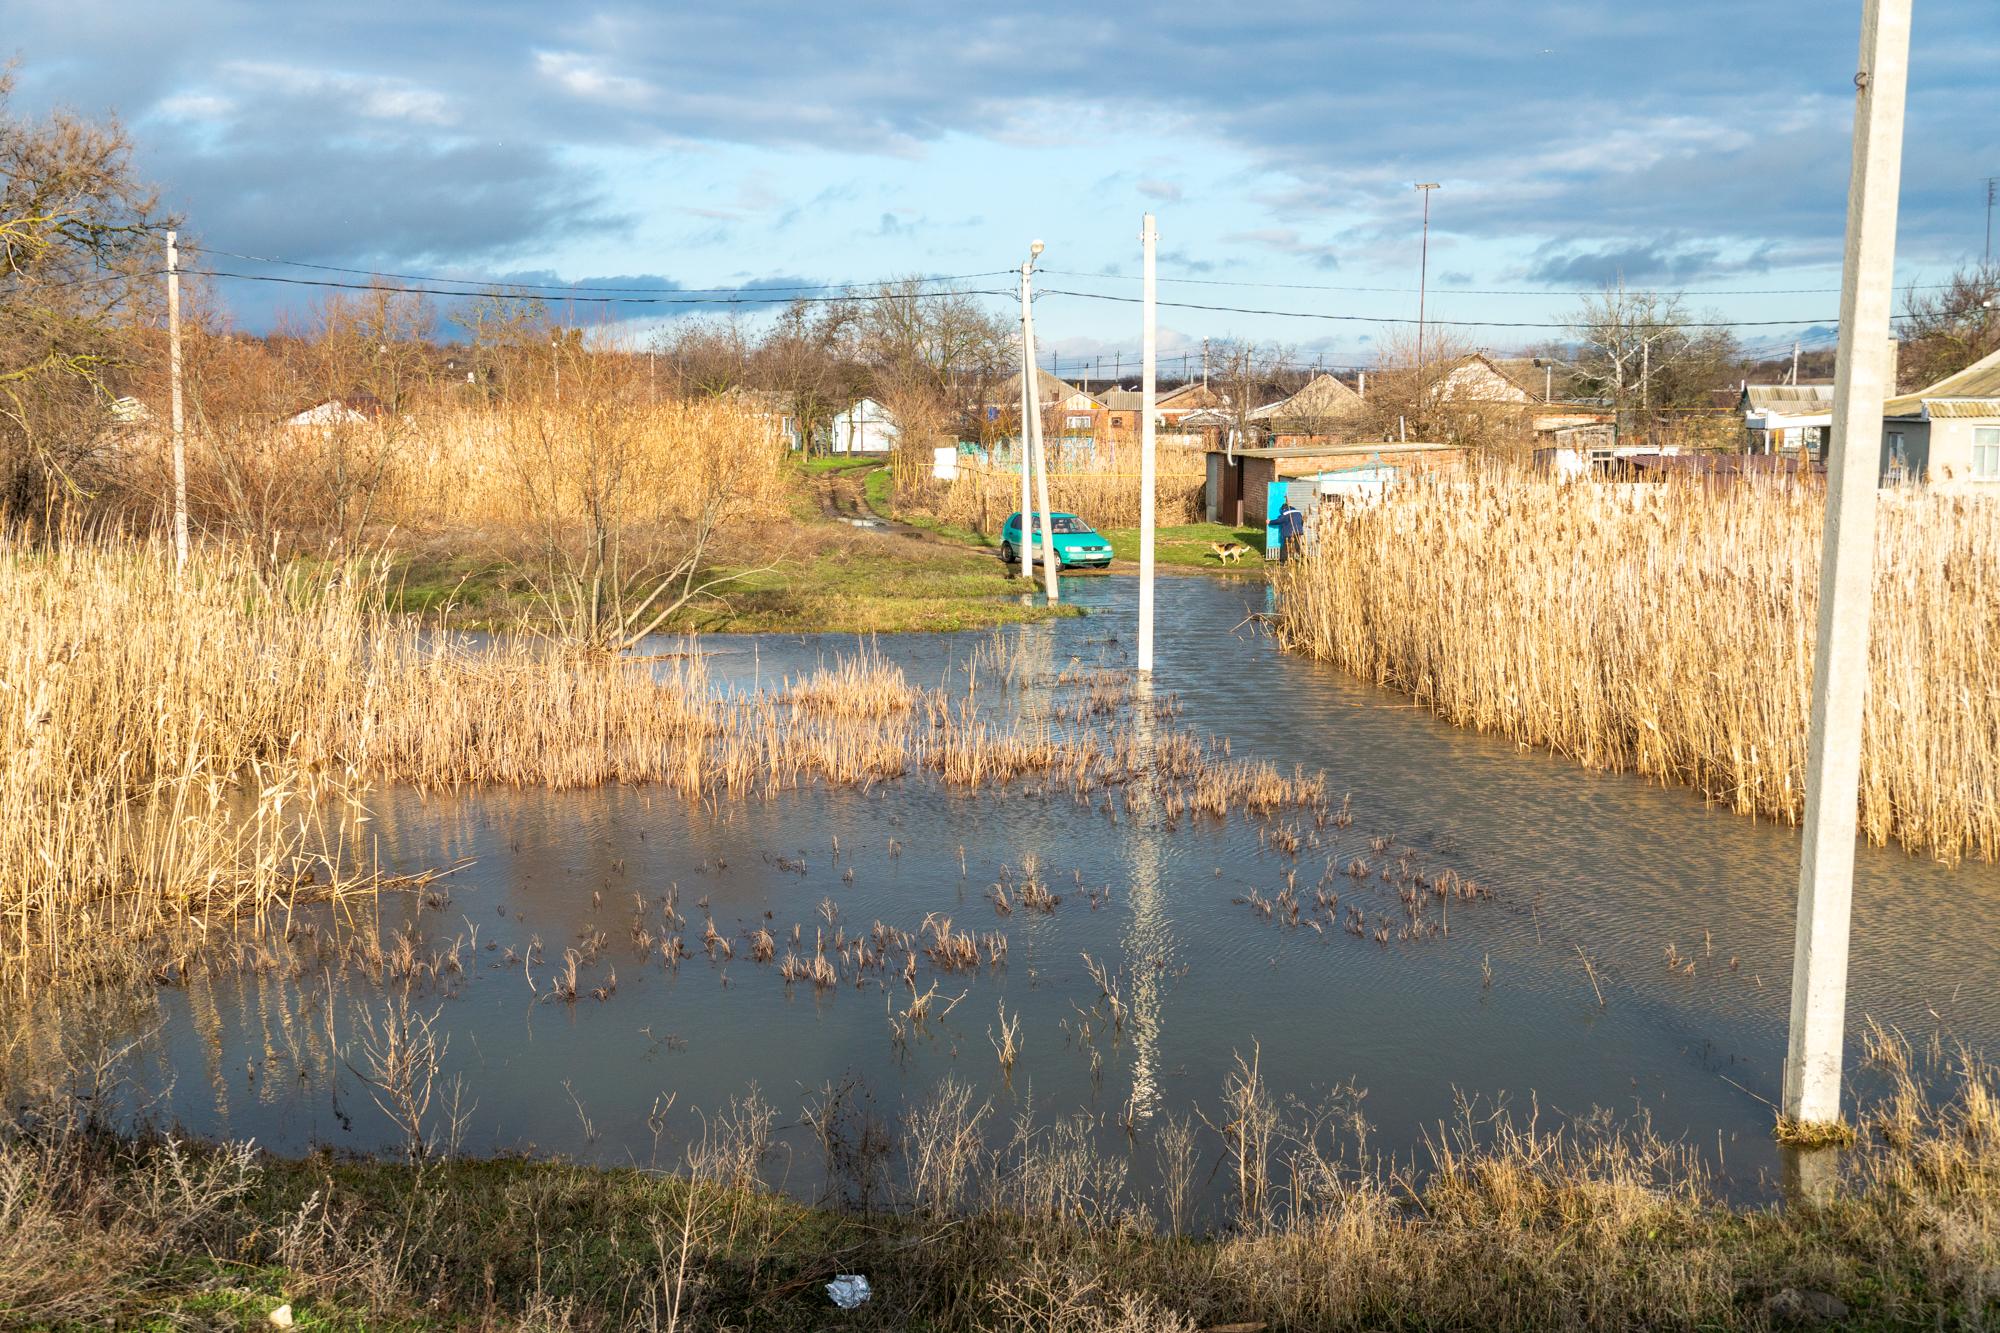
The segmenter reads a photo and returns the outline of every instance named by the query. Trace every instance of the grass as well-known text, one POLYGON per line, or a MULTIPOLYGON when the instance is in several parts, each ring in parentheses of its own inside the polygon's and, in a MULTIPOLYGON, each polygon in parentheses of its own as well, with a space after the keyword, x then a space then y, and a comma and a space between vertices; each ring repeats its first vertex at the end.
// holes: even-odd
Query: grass
MULTIPOLYGON (((1160 527, 1156 529, 1156 562, 1163 567, 1237 575, 1261 573, 1266 564, 1263 555, 1265 536, 1263 529, 1252 527, 1235 528, 1215 522, 1160 527), (1240 543, 1250 549, 1239 561, 1224 565, 1211 549, 1211 544, 1240 543)), ((1111 542, 1116 559, 1136 562, 1139 554, 1139 532, 1137 528, 1099 530, 1111 542)))
POLYGON ((799 631, 845 633, 938 632, 971 629, 1083 614, 1070 605, 1047 606, 1027 584, 1008 574, 993 555, 887 533, 819 532, 803 551, 770 570, 746 570, 741 581, 731 585, 726 605, 685 615, 675 627, 710 632, 799 631))
MULTIPOLYGON (((1824 490, 1785 482, 1600 487, 1493 471, 1467 480, 1415 480, 1380 505, 1327 510, 1316 521, 1314 550, 1280 576, 1282 644, 1409 693, 1450 721, 1549 748, 1582 764, 1686 784, 1739 812, 1795 822, 1804 812, 1808 723, 1824 490)), ((2000 513, 1988 504, 1921 491, 1885 491, 1877 524, 1876 582, 1859 798, 1860 828, 1869 839, 1946 859, 2000 857, 2000 695, 1991 688, 1991 664, 2000 654, 2000 585, 1970 573, 2000 561, 2000 513)))
POLYGON ((1863 1117, 1876 1131, 1831 1164, 1831 1191, 1779 1207, 1730 1204, 1715 1192, 1690 1150, 1596 1114, 1554 1128, 1467 1106, 1408 1161, 1373 1155, 1359 1091, 1339 1088, 1309 1105, 1274 1099, 1252 1054, 1228 1072, 1212 1112, 1135 1127, 1130 1152, 1155 1166, 1144 1187, 1076 1120, 998 1124, 993 1109, 951 1077, 889 1125, 833 1085, 808 1098, 805 1116, 832 1172, 824 1207, 769 1192, 777 1113, 753 1091, 716 1115, 663 1165, 599 1170, 551 1160, 432 1158, 418 1164, 319 1155, 301 1159, 103 1131, 74 1103, 41 1102, 0 1128, 0 1319, 32 1328, 256 1326, 286 1301, 303 1327, 338 1329, 824 1328, 1176 1333, 1236 1324, 1272 1328, 1769 1328, 1805 1291, 1843 1302, 1852 1328, 1985 1327, 2000 1311, 2000 1124, 1992 1072, 1963 1060, 1934 1099, 1905 1072, 1863 1117), (1185 1198, 1211 1161, 1229 1199, 1216 1231, 1189 1234, 1185 1198), (847 1271, 868 1275, 874 1299, 849 1314, 832 1310, 822 1284, 847 1271))

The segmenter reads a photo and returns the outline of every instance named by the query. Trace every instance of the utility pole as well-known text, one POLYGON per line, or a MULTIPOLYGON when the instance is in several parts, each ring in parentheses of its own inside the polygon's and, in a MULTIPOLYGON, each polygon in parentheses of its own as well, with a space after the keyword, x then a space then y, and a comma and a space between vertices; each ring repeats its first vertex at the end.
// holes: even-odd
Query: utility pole
POLYGON ((1650 346, 1652 340, 1650 336, 1642 339, 1642 366, 1641 387, 1642 409, 1646 442, 1650 445, 1653 441, 1653 422, 1650 410, 1650 346))
POLYGON ((170 375, 170 410, 174 496, 173 525, 178 574, 184 571, 189 552, 189 529, 187 504, 183 389, 183 362, 180 323, 179 278, 176 230, 166 232, 166 258, 170 375))
POLYGON ((1993 215, 1996 202, 1996 197, 2000 197, 2000 176, 1989 176, 1986 180, 1986 228, 1985 263, 1991 266, 1992 260, 1993 215))
POLYGON ((1905 105, 1911 0, 1864 0, 1852 156, 1812 690, 1790 1026, 1781 1111, 1791 1121, 1812 1124, 1838 1122, 1863 709, 1867 681, 1875 524, 1905 105))
POLYGON ((1420 261, 1419 315, 1416 348, 1416 359, 1420 381, 1423 363, 1423 350, 1425 330, 1425 306, 1427 282, 1428 218, 1431 191, 1441 187, 1439 183, 1418 183, 1415 187, 1422 197, 1423 203, 1422 239, 1420 261))
POLYGON ((1545 394, 1544 399, 1545 403, 1552 401, 1552 363, 1545 366, 1545 394))
MULTIPOLYGON (((1038 509, 1037 517, 1042 546, 1045 589, 1051 603, 1060 599, 1048 487, 1046 455, 1041 418, 1039 393, 1031 390, 1029 425, 1038 509)), ((1022 316, 1025 362, 1031 379, 1034 373, 1035 347, 1031 308, 1031 277, 1035 260, 1045 247, 1040 240, 1031 243, 1031 258, 1022 265, 1022 316)), ((1024 529, 1024 541, 1032 551, 1033 526, 1024 529)))
POLYGON ((1153 671, 1155 548, 1156 429, 1154 419, 1156 392, 1156 268, 1157 230, 1154 215, 1146 213, 1142 222, 1142 268, 1143 274, 1142 327, 1140 563, 1138 603, 1138 671, 1145 676, 1153 671))
POLYGON ((1032 556, 1033 511, 1031 485, 1030 417, 1038 408, 1032 349, 1028 335, 1027 312, 1029 299, 1028 270, 1024 264, 1021 281, 1023 313, 1021 347, 1021 395, 1018 458, 1021 475, 1021 496, 1019 509, 1022 544, 1019 552, 1021 578, 1033 578, 1032 556))
POLYGON ((1209 376, 1209 338, 1205 336, 1202 341, 1201 371, 1202 375, 1202 385, 1205 390, 1208 386, 1209 376))
POLYGON ((1798 382, 1801 343, 1795 339, 1792 355, 1792 361, 1790 377, 1790 383, 1795 386, 1798 382))

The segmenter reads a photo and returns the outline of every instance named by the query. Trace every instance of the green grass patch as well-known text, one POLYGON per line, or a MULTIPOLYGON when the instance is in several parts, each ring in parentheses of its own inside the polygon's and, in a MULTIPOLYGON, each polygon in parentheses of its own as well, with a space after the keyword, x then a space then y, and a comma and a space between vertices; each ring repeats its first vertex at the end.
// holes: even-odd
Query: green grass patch
POLYGON ((1009 575, 992 555, 884 535, 869 541, 832 544, 784 559, 775 569, 751 571, 728 589, 727 605, 697 611, 682 618, 676 627, 706 632, 813 631, 863 633, 954 631, 1082 614, 1068 604, 1050 608, 1022 581, 1009 575))
MULTIPOLYGON (((1234 575, 1260 573, 1266 562, 1263 556, 1265 534, 1263 528, 1205 524, 1169 526, 1156 528, 1156 561, 1163 566, 1234 575), (1225 544, 1230 542, 1239 543, 1251 549, 1240 560, 1224 565, 1210 547, 1214 544, 1225 544)), ((1116 559, 1137 561, 1139 553, 1139 529, 1131 528, 1100 530, 1112 545, 1116 559)))

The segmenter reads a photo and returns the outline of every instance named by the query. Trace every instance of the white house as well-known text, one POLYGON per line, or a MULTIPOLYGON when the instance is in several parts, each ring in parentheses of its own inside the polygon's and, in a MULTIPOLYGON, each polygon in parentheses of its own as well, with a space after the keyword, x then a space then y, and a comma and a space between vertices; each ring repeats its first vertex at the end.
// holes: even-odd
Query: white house
POLYGON ((1920 391, 1892 398, 1884 404, 1882 467, 1884 480, 1922 480, 1934 488, 1965 494, 2000 495, 2000 350, 1920 391))
POLYGON ((283 418, 283 424, 290 427, 330 427, 361 424, 385 415, 384 405, 373 396, 364 394, 326 399, 283 418))
POLYGON ((886 453, 894 449, 899 429, 893 416, 886 407, 871 398, 861 398, 832 418, 830 437, 832 454, 869 454, 886 453))

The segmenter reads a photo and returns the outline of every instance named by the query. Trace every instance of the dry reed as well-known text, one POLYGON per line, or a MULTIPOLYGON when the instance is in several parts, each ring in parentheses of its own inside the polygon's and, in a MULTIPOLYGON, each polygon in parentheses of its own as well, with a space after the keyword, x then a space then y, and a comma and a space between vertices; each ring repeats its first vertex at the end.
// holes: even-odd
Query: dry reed
MULTIPOLYGON (((1136 446, 1107 446, 1090 455, 1062 458, 1049 470, 1049 502, 1055 511, 1075 513, 1099 528, 1135 528, 1139 522, 1139 464, 1136 446)), ((998 535, 1008 516, 1020 508, 1020 475, 1017 470, 962 462, 957 478, 947 484, 935 508, 940 519, 989 535, 998 535)), ((1165 526, 1200 523, 1204 519, 1205 460, 1200 450, 1163 448, 1158 460, 1157 521, 1165 526)))
MULTIPOLYGON (((1688 784, 1739 812, 1795 820, 1803 813, 1806 734, 1817 601, 1823 492, 1787 483, 1594 487, 1491 472, 1466 482, 1416 479, 1380 505, 1327 510, 1316 523, 1309 551, 1282 574, 1281 642, 1413 696, 1449 720, 1550 748, 1583 764, 1688 784)), ((1866 836, 1947 859, 2000 856, 2000 697, 1986 679, 2000 647, 2000 586, 1982 573, 2000 566, 2000 511, 1982 501, 1915 491, 1885 491, 1877 529, 1877 577, 1859 811, 1866 836)))

